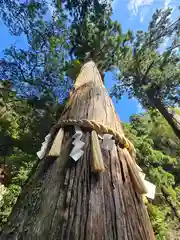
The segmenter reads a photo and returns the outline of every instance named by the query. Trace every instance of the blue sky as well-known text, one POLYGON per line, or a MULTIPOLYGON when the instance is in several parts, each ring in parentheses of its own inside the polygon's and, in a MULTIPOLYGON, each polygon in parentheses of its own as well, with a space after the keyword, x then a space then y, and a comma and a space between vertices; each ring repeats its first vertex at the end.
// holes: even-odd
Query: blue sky
MULTIPOLYGON (((113 0, 113 14, 112 19, 117 20, 121 23, 123 31, 125 32, 130 29, 134 31, 141 29, 142 30, 147 30, 148 24, 151 19, 152 15, 157 8, 165 8, 169 6, 174 8, 180 5, 180 0, 113 0)), ((130 116, 133 114, 142 112, 142 108, 136 99, 129 99, 125 94, 118 103, 114 99, 113 101, 117 112, 119 116, 122 121, 128 122, 130 116)), ((24 36, 16 37, 12 36, 8 31, 5 25, 0 21, 0 30, 1 34, 0 47, 0 56, 1 58, 3 49, 8 48, 12 44, 16 44, 17 47, 24 48, 27 46, 24 36)), ((111 89, 114 83, 113 76, 111 73, 107 73, 105 77, 105 84, 107 89, 111 89)))

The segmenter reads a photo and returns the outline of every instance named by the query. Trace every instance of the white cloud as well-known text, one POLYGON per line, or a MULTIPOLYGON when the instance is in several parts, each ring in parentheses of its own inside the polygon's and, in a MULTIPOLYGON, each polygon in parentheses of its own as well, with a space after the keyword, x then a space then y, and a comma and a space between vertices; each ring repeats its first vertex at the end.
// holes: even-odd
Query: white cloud
POLYGON ((143 23, 145 15, 144 11, 143 13, 142 11, 140 14, 140 22, 143 23))
POLYGON ((128 8, 132 15, 135 15, 133 16, 137 15, 138 12, 140 7, 142 7, 150 5, 155 1, 153 0, 129 0, 128 7, 128 8))
POLYGON ((166 10, 169 6, 172 0, 164 0, 164 7, 166 10))
POLYGON ((143 11, 140 12, 140 22, 143 23, 145 18, 149 11, 150 10, 146 7, 143 7, 143 11))

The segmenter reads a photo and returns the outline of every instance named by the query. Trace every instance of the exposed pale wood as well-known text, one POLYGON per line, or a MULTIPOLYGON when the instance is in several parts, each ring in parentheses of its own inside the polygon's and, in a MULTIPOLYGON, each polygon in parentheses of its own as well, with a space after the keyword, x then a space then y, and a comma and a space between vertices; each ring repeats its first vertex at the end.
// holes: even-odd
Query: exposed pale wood
POLYGON ((96 131, 93 130, 91 133, 91 144, 92 158, 91 162, 92 172, 104 172, 105 170, 104 162, 103 159, 102 155, 99 141, 96 131))
MULTIPOLYGON (((0 237, 3 240, 10 239, 15 240, 19 239, 28 240, 34 239, 43 240, 136 240, 154 240, 155 238, 141 195, 135 190, 127 163, 127 151, 119 146, 115 146, 112 152, 107 151, 102 149, 102 154, 105 167, 105 172, 97 174, 91 173, 91 163, 92 157, 90 131, 86 131, 82 140, 85 140, 84 154, 76 163, 68 156, 72 148, 71 141, 74 129, 68 126, 65 130, 65 135, 62 144, 61 156, 54 161, 52 161, 48 158, 40 162, 33 177, 29 181, 24 188, 10 217, 9 222, 5 227, 0 237)), ((70 98, 70 103, 61 119, 93 119, 106 125, 123 134, 121 125, 111 101, 103 85, 96 67, 93 62, 88 62, 82 69, 70 98)))
POLYGON ((135 187, 139 193, 144 194, 148 192, 148 191, 142 179, 139 174, 139 172, 137 166, 132 159, 128 151, 126 150, 128 149, 124 149, 126 160, 130 174, 135 187))
POLYGON ((51 156, 56 157, 60 156, 61 148, 62 143, 64 135, 64 131, 63 128, 60 128, 53 142, 50 150, 48 154, 48 156, 51 156))

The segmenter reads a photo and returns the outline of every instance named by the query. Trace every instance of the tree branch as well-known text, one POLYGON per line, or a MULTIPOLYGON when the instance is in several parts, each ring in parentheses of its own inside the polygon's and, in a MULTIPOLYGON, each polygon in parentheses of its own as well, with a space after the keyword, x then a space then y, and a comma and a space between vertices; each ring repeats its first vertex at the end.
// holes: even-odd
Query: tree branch
POLYGON ((145 80, 149 72, 154 64, 155 61, 152 61, 150 65, 148 67, 142 79, 142 84, 144 84, 145 86, 145 83, 146 85, 145 80))
POLYGON ((154 41, 155 42, 161 38, 166 36, 167 35, 171 32, 172 32, 172 29, 170 29, 171 27, 177 23, 178 23, 179 19, 177 20, 168 27, 168 31, 167 29, 163 34, 159 34, 155 39, 149 40, 149 42, 145 42, 142 47, 143 50, 144 46, 146 49, 147 45, 151 45, 154 41))

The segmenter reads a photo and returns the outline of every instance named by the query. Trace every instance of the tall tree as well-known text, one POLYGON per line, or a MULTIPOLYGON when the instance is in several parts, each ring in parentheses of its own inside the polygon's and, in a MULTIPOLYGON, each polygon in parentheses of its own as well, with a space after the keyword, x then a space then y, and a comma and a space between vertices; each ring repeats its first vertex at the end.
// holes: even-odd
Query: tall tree
POLYGON ((6 239, 10 237, 12 239, 67 239, 107 239, 154 239, 154 235, 150 223, 141 195, 145 190, 144 184, 139 175, 134 158, 132 146, 124 136, 121 125, 111 101, 104 87, 99 73, 93 61, 84 65, 77 79, 65 112, 51 132, 52 142, 46 150, 46 156, 40 162, 24 188, 1 235, 1 239, 6 239), (103 139, 106 135, 102 133, 111 133, 116 141, 104 139, 101 147, 98 133, 103 139), (73 143, 75 146, 72 151, 72 137, 76 139, 73 143), (73 136, 73 127, 75 127, 76 134, 73 136), (112 150, 111 144, 115 144, 112 150), (76 129, 77 125, 81 128, 76 129))
POLYGON ((179 40, 180 26, 180 18, 172 22, 170 17, 173 9, 169 9, 165 10, 157 10, 152 19, 149 25, 148 32, 138 31, 132 45, 132 50, 127 54, 125 58, 120 60, 119 65, 121 71, 118 84, 114 88, 112 94, 118 97, 126 90, 130 96, 135 96, 142 104, 146 108, 154 108, 159 110, 171 126, 176 135, 180 138, 180 123, 176 115, 171 112, 171 108, 179 105, 180 100, 179 96, 180 80, 179 50, 180 44, 179 40), (161 50, 165 41, 169 41, 168 46, 162 53, 161 50))
MULTIPOLYGON (((12 238, 41 239, 63 239, 86 239, 93 238, 130 239, 155 239, 141 196, 146 190, 135 164, 132 145, 124 136, 121 126, 111 102, 102 83, 98 70, 93 62, 88 62, 82 69, 71 94, 63 115, 60 119, 62 125, 58 133, 53 131, 51 141, 48 146, 47 154, 33 169, 14 208, 7 224, 1 234, 2 239, 12 238), (80 124, 84 133, 82 140, 78 139, 72 144, 85 142, 84 150, 78 149, 83 155, 76 164, 69 156, 73 131, 73 127, 63 126, 67 123, 73 125, 80 124), (110 152, 106 150, 101 151, 97 133, 111 133, 116 139, 115 151, 110 152), (102 115, 98 114, 101 108, 102 115), (85 222, 84 228, 80 227, 85 222)), ((71 53, 73 57, 84 64, 86 57, 83 51, 90 53, 90 57, 96 61, 101 72, 108 70, 116 63, 118 54, 124 54, 126 37, 121 34, 120 24, 110 22, 109 15, 105 18, 101 9, 98 22, 97 13, 93 15, 95 19, 91 18, 88 7, 81 11, 82 19, 80 28, 88 31, 87 40, 81 31, 81 42, 78 46, 78 37, 77 25, 73 22, 70 38, 73 47, 71 53), (99 28, 94 32, 96 19, 99 28), (98 43, 103 39, 105 43, 103 47, 98 43), (107 52, 109 52, 110 57, 107 61, 107 52), (86 49, 86 40, 89 44, 86 49), (93 38, 94 34, 99 36, 93 38), (101 30, 105 30, 103 35, 101 30), (115 38, 112 37, 115 32, 115 38)), ((45 53, 52 49, 54 55, 60 35, 54 38, 51 34, 49 42, 49 34, 45 34, 48 44, 45 53)), ((44 74, 30 79, 35 81, 44 79, 44 74)), ((29 40, 34 40, 34 35, 41 38, 41 34, 35 32, 29 40)), ((29 69, 24 68, 20 71, 21 75, 29 69)), ((34 85, 34 82, 28 80, 28 84, 34 85)), ((48 76, 45 80, 44 85, 49 81, 48 76)), ((18 73, 23 64, 19 64, 18 73)), ((50 61, 43 69, 50 66, 50 61)), ((24 51, 19 52, 23 57, 24 51)), ((33 52, 37 45, 33 45, 33 52)), ((53 21, 56 21, 56 13, 53 21)), ((130 32, 126 35, 130 38, 130 32)), ((93 4, 99 2, 94 0, 93 4)), ((73 21, 78 22, 75 17, 73 21)), ((109 144, 115 143, 111 140, 109 144)), ((54 68, 50 73, 55 72, 54 68)), ((19 80, 14 82, 19 84, 19 80)))

